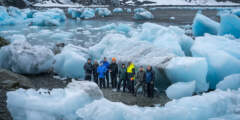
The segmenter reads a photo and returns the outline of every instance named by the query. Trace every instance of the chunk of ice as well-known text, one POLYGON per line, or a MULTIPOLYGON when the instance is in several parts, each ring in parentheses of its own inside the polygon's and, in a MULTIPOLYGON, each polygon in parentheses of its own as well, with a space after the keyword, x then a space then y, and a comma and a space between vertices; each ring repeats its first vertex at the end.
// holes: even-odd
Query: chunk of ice
POLYGON ((197 13, 194 19, 192 27, 193 35, 196 36, 202 36, 206 33, 213 34, 213 35, 217 35, 220 28, 220 24, 217 22, 216 22, 209 18, 199 13, 197 13))
POLYGON ((217 89, 228 90, 226 89, 231 89, 238 90, 236 89, 240 88, 240 74, 234 74, 230 75, 224 78, 224 80, 219 82, 216 87, 217 89))
POLYGON ((165 69, 165 72, 169 80, 173 82, 171 83, 181 82, 185 82, 196 81, 196 92, 200 92, 207 91, 209 87, 209 85, 206 80, 207 73, 208 69, 207 63, 205 59, 206 58, 201 58, 183 57, 174 57, 176 58, 172 58, 168 63, 165 69))
POLYGON ((45 47, 41 46, 33 46, 31 45, 26 41, 24 36, 20 37, 17 38, 23 38, 21 39, 15 40, 9 45, 1 48, 0 51, 0 67, 3 68, 8 69, 14 72, 24 74, 36 74, 44 72, 47 72, 52 66, 53 60, 53 56, 54 56, 51 50, 45 47))
POLYGON ((168 97, 168 98, 173 99, 178 99, 183 97, 192 96, 195 90, 195 81, 191 81, 193 82, 178 82, 173 84, 167 88, 166 93, 168 97))
POLYGON ((208 71, 207 80, 209 81, 211 89, 215 89, 217 83, 222 80, 227 76, 236 73, 240 73, 240 42, 230 39, 225 36, 220 36, 206 35, 203 37, 197 37, 191 49, 193 57, 205 57, 207 61, 208 65, 208 71))

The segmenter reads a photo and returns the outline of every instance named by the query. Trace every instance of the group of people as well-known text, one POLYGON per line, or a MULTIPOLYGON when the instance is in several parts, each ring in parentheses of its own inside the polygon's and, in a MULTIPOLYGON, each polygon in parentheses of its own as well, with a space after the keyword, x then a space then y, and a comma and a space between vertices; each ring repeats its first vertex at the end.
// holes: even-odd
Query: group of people
POLYGON ((155 76, 154 71, 153 71, 151 66, 147 66, 147 70, 145 71, 143 67, 144 66, 140 66, 139 71, 135 70, 135 66, 132 62, 128 62, 128 64, 127 65, 123 64, 122 63, 120 68, 119 68, 115 58, 112 58, 112 59, 111 63, 108 62, 106 57, 104 57, 104 60, 100 62, 100 65, 96 60, 92 65, 92 59, 91 61, 90 57, 84 65, 85 76, 85 80, 87 80, 91 81, 93 75, 93 79, 96 84, 98 84, 101 89, 104 88, 109 88, 110 86, 110 79, 111 77, 111 87, 119 92, 121 87, 123 87, 123 92, 126 92, 126 90, 136 96, 139 89, 140 88, 142 87, 142 90, 143 94, 148 96, 149 97, 153 98, 154 96, 154 84, 155 76), (110 77, 109 76, 110 73, 110 77))

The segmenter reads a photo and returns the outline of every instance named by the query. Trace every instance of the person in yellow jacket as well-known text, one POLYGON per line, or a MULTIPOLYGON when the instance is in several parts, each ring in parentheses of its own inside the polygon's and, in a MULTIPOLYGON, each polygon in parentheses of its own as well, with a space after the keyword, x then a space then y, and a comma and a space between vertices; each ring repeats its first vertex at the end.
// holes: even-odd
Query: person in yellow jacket
POLYGON ((134 88, 135 74, 135 67, 133 63, 132 62, 128 62, 127 70, 128 82, 127 81, 128 85, 128 87, 130 94, 131 92, 134 96, 134 88))

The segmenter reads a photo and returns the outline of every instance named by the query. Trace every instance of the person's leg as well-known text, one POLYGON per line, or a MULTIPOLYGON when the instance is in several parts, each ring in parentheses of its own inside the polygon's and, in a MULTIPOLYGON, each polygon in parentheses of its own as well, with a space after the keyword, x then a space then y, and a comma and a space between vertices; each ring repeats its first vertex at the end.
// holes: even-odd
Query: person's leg
POLYGON ((94 75, 94 81, 98 86, 98 76, 96 75, 94 75))
POLYGON ((134 94, 134 80, 132 80, 131 83, 131 93, 134 94))
POLYGON ((123 80, 123 92, 125 92, 126 86, 126 80, 123 80))
POLYGON ((137 94, 138 90, 140 86, 140 85, 141 84, 137 83, 135 91, 135 97, 137 94))
POLYGON ((99 84, 101 90, 103 86, 103 79, 102 78, 98 79, 100 80, 100 86, 99 84))
POLYGON ((107 88, 105 86, 105 78, 102 79, 103 88, 107 88))
POLYGON ((115 75, 113 75, 113 80, 112 78, 113 85, 112 83, 114 89, 115 87, 116 82, 115 75))
POLYGON ((114 81, 113 83, 114 79, 113 73, 110 73, 111 83, 111 87, 114 88, 114 81))
POLYGON ((109 72, 107 71, 105 76, 106 76, 107 88, 109 88, 109 72))
POLYGON ((147 96, 150 97, 150 85, 151 84, 147 83, 147 96))
POLYGON ((117 88, 117 75, 114 75, 114 88, 117 88))
POLYGON ((151 90, 150 88, 150 97, 153 98, 154 96, 154 85, 152 83, 150 86, 151 90))
POLYGON ((118 89, 119 92, 121 87, 122 82, 122 78, 121 80, 119 80, 118 86, 117 90, 118 89))

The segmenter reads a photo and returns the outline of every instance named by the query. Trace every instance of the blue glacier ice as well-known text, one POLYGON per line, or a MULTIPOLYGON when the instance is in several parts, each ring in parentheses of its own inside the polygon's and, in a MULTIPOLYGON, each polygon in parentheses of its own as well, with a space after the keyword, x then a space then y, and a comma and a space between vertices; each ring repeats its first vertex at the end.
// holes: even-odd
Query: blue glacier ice
POLYGON ((107 8, 96 8, 96 12, 97 12, 99 16, 104 17, 106 17, 112 15, 111 11, 107 8))
POLYGON ((176 58, 172 58, 168 63, 164 71, 165 71, 166 74, 168 78, 172 83, 183 82, 187 82, 196 81, 196 87, 195 91, 198 92, 208 91, 209 85, 206 79, 208 70, 207 62, 206 62, 205 58, 201 58, 183 57, 174 57, 176 58))
POLYGON ((208 71, 207 80, 208 80, 210 84, 210 88, 213 89, 215 88, 219 81, 223 80, 226 76, 237 73, 240 73, 240 42, 236 40, 229 39, 227 36, 222 36, 206 35, 203 37, 197 37, 191 49, 193 57, 205 57, 207 61, 208 67, 208 71))
POLYGON ((56 26, 61 25, 64 21, 65 23, 66 18, 65 13, 64 14, 63 10, 56 8, 52 8, 54 9, 49 9, 46 11, 39 11, 33 14, 33 18, 29 19, 30 23, 30 25, 45 26, 56 26))
POLYGON ((233 14, 240 17, 240 9, 233 9, 232 12, 233 14))
POLYGON ((128 8, 126 9, 127 13, 131 13, 132 11, 132 9, 130 8, 128 8))
POLYGON ((68 14, 73 18, 80 18, 80 17, 82 13, 82 9, 80 8, 81 9, 73 8, 68 8, 68 14))
POLYGON ((238 16, 231 14, 223 14, 222 16, 221 14, 221 19, 220 26, 219 35, 231 34, 232 35, 236 37, 236 38, 240 38, 240 18, 238 16))
POLYGON ((62 89, 55 89, 51 90, 41 89, 37 91, 32 89, 27 90, 19 89, 15 91, 11 91, 7 93, 7 98, 8 108, 12 115, 15 120, 57 120, 61 119, 72 120, 137 120, 206 120, 212 118, 236 118, 238 114, 240 102, 240 90, 234 91, 224 91, 218 90, 203 94, 190 97, 184 97, 177 100, 172 100, 162 107, 147 107, 129 106, 119 102, 112 102, 104 98, 102 92, 94 82, 80 81, 78 82, 73 80, 66 88, 62 89))
POLYGON ((147 20, 155 18, 154 17, 152 13, 147 10, 143 8, 138 8, 134 10, 135 14, 134 12, 134 19, 141 20, 147 20))
POLYGON ((185 31, 184 30, 179 28, 180 27, 171 26, 167 27, 151 23, 145 23, 141 26, 142 28, 143 29, 139 32, 141 33, 136 33, 136 37, 137 39, 146 41, 151 42, 156 46, 161 48, 165 48, 174 53, 178 56, 190 56, 191 54, 191 53, 190 49, 193 43, 193 42, 192 38, 185 35, 185 31))
POLYGON ((11 17, 9 15, 6 8, 2 6, 0 6, 0 25, 15 25, 16 23, 16 21, 11 17))
POLYGON ((82 108, 78 109, 77 113, 79 117, 85 120, 97 120, 101 119, 108 120, 207 120, 210 118, 216 118, 224 116, 228 116, 230 118, 235 116, 239 114, 235 111, 239 111, 240 97, 240 91, 216 91, 208 93, 191 97, 185 97, 181 99, 172 101, 167 103, 164 107, 144 107, 144 108, 136 106, 128 106, 118 102, 111 102, 105 99, 96 100, 82 108))
POLYGON ((196 36, 202 36, 206 33, 213 34, 213 35, 217 35, 220 28, 220 24, 205 16, 200 13, 197 13, 194 19, 192 27, 193 35, 196 36))
POLYGON ((123 9, 121 8, 114 8, 113 11, 115 13, 122 13, 123 11, 123 9))
POLYGON ((50 120, 57 120, 61 119, 70 120, 77 120, 78 118, 77 114, 75 113, 78 109, 95 100, 99 99, 103 97, 102 93, 96 84, 92 82, 82 81, 73 81, 72 83, 68 84, 66 88, 62 89, 54 89, 50 91, 46 89, 40 89, 36 91, 37 90, 31 89, 27 90, 21 89, 7 93, 8 98, 7 101, 8 105, 7 105, 10 112, 14 119, 15 120, 50 120))
POLYGON ((90 19, 95 17, 95 10, 91 8, 84 8, 82 11, 80 18, 85 19, 90 19))
POLYGON ((192 96, 195 91, 196 84, 195 81, 190 81, 192 82, 178 82, 173 84, 167 88, 166 93, 168 97, 168 98, 173 99, 178 99, 183 97, 192 96))
POLYGON ((63 77, 76 78, 84 78, 84 75, 83 66, 87 60, 88 56, 87 54, 87 50, 83 48, 72 45, 67 45, 67 46, 63 48, 62 52, 54 57, 55 61, 54 66, 53 64, 54 72, 56 73, 63 77))
POLYGON ((52 67, 53 59, 54 56, 51 50, 50 49, 43 46, 33 46, 25 40, 25 37, 20 37, 14 36, 17 37, 17 40, 15 40, 9 45, 1 48, 0 51, 0 68, 8 69, 14 72, 24 74, 37 74, 41 73, 46 72, 52 67))
POLYGON ((236 90, 240 88, 240 74, 233 74, 231 75, 230 75, 224 78, 225 79, 221 81, 217 84, 216 88, 219 89, 225 90, 230 89, 236 90))

